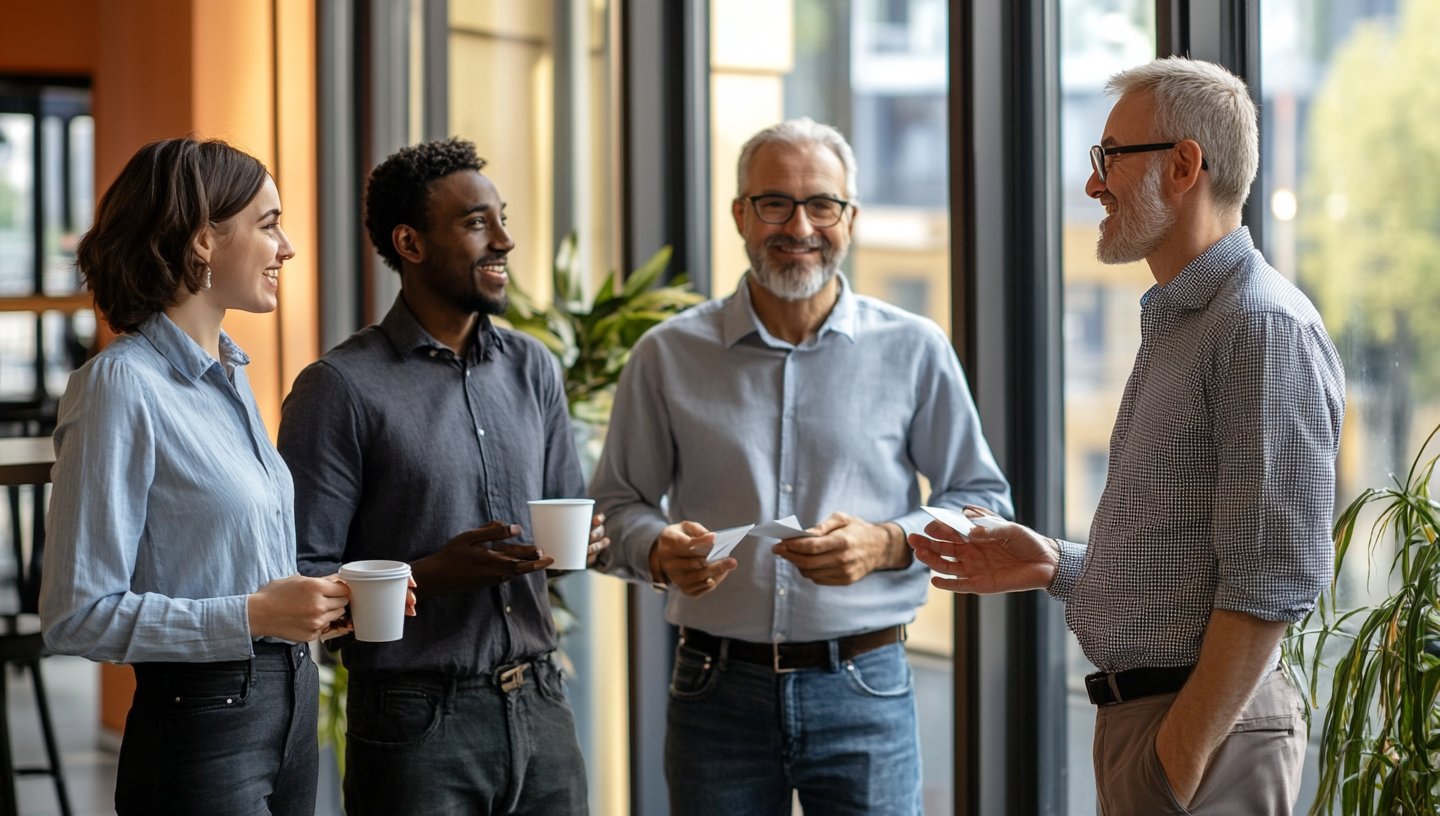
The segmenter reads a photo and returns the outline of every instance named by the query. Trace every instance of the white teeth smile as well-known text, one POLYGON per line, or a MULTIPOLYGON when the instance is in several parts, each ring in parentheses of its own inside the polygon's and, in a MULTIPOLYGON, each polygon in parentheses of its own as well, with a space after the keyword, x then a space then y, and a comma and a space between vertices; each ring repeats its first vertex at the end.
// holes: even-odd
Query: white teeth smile
POLYGON ((278 282, 278 278, 279 270, 267 270, 262 273, 267 279, 273 282, 278 282))

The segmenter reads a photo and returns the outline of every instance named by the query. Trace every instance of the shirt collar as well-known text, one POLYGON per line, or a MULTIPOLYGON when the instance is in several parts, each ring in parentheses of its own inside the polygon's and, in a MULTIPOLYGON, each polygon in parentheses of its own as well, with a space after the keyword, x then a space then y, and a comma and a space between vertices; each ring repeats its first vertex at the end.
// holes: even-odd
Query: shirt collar
MULTIPOLYGON (((171 364, 173 368, 192 383, 200 380, 210 367, 219 364, 163 312, 156 312, 142 322, 137 330, 171 364)), ((232 366, 246 366, 250 361, 249 357, 221 329, 218 346, 222 359, 232 366)))
MULTIPOLYGON (((431 336, 416 319, 404 299, 402 291, 379 326, 402 360, 418 349, 449 350, 446 346, 431 336)), ((470 343, 470 353, 487 359, 491 350, 504 351, 504 343, 500 333, 493 330, 493 326, 488 316, 482 314, 476 322, 477 342, 470 343)))
MULTIPOLYGON (((758 333, 767 345, 778 346, 790 346, 784 341, 774 338, 759 319, 755 312, 748 283, 749 275, 747 270, 734 293, 726 302, 723 308, 722 331, 722 342, 727 349, 752 334, 758 333)), ((857 302, 844 274, 836 273, 840 283, 840 293, 835 305, 817 334, 807 344, 816 343, 829 332, 838 332, 854 342, 856 335, 857 313, 857 302)))
POLYGON ((1156 305, 1181 310, 1197 310, 1206 307, 1236 267, 1255 249, 1247 226, 1241 226, 1217 242, 1190 263, 1166 286, 1152 286, 1142 298, 1142 306, 1156 305))

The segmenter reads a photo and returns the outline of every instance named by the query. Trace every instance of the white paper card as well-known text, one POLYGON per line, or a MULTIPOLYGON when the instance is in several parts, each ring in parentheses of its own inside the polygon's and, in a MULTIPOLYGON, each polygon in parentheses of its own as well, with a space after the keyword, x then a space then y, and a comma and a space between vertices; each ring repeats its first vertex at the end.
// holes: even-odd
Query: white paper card
POLYGON ((973 531, 975 524, 970 518, 959 512, 947 508, 927 506, 921 506, 923 510, 942 523, 948 526, 961 536, 967 536, 973 531))
MULTIPOLYGON (((713 563, 727 557, 752 529, 755 525, 746 525, 718 531, 714 531, 715 538, 706 555, 707 563, 713 563)), ((696 546, 691 548, 695 553, 706 553, 705 546, 696 546)))
POLYGON ((816 537, 815 534, 809 532, 800 525, 797 516, 793 515, 788 517, 756 526, 751 530, 750 534, 755 536, 782 539, 816 537))
POLYGON ((923 510, 939 521, 952 528, 963 537, 969 535, 976 526, 992 529, 1005 522, 1003 518, 988 515, 972 518, 967 516, 960 512, 940 507, 922 506, 923 510))

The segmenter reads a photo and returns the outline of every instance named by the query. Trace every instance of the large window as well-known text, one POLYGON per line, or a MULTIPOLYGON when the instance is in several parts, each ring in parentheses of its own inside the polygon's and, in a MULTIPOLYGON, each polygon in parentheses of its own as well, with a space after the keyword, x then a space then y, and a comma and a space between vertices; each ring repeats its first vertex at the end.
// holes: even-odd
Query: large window
POLYGON ((86 295, 81 294, 73 256, 79 235, 88 227, 94 205, 94 125, 89 113, 89 90, 83 87, 19 80, 0 83, 0 421, 9 423, 3 433, 24 433, 53 413, 54 401, 62 394, 70 372, 84 360, 95 333, 95 320, 86 295))
MULTIPOLYGON (((1391 484, 1391 475, 1404 473, 1420 444, 1440 418, 1440 259, 1440 147, 1433 136, 1440 128, 1440 88, 1435 81, 1440 9, 1428 2, 1369 3, 1353 1, 1321 4, 1292 0, 1261 0, 1262 180, 1259 211, 1265 213, 1264 254, 1277 269, 1295 282, 1317 305, 1346 366, 1347 411, 1338 469, 1337 504, 1342 508, 1364 488, 1391 484)), ((1382 577, 1392 557, 1387 541, 1366 561, 1352 557, 1339 582, 1342 604, 1368 603, 1389 590, 1382 577)), ((1316 717, 1298 812, 1314 797, 1319 721, 1316 717)))
MULTIPOLYGON (((508 228, 516 244, 508 266, 516 284, 543 302, 552 296, 552 264, 561 241, 570 233, 577 235, 579 262, 589 298, 609 271, 617 268, 619 194, 614 179, 613 35, 616 10, 608 0, 562 0, 558 2, 510 2, 506 0, 449 0, 448 132, 472 140, 488 163, 484 172, 495 184, 507 206, 508 228)), ((560 616, 569 626, 560 648, 570 671, 570 697, 587 766, 591 811, 598 814, 630 813, 627 700, 625 588, 622 581, 582 571, 558 582, 569 613, 560 616)), ((582 460, 592 468, 603 439, 589 436, 580 439, 582 460)))
MULTIPOLYGON (((944 0, 798 0, 782 3, 759 0, 711 0, 711 125, 712 293, 719 298, 731 294, 748 265, 742 241, 735 228, 730 203, 736 193, 736 164, 741 146, 757 131, 784 119, 805 116, 836 127, 848 138, 857 155, 860 209, 844 271, 857 292, 879 298, 932 319, 949 330, 950 283, 947 140, 947 7, 944 0)), ((952 595, 934 589, 910 629, 907 647, 916 678, 917 703, 920 707, 925 813, 952 813, 952 595)))
MULTIPOLYGON (((1140 343, 1140 297, 1154 282, 1144 263, 1115 266, 1101 264, 1094 256, 1099 224, 1105 210, 1084 192, 1091 170, 1087 148, 1099 142, 1114 99, 1103 93, 1109 75, 1155 58, 1153 3, 1146 0, 1063 0, 1061 7, 1061 160, 1065 447, 1065 536, 1076 541, 1087 542, 1090 523, 1105 484, 1110 436, 1124 386, 1140 343)), ((1094 671, 1073 635, 1066 630, 1066 683, 1068 795, 1070 813, 1079 816, 1096 814, 1092 748, 1095 711, 1086 694, 1082 677, 1094 671)))

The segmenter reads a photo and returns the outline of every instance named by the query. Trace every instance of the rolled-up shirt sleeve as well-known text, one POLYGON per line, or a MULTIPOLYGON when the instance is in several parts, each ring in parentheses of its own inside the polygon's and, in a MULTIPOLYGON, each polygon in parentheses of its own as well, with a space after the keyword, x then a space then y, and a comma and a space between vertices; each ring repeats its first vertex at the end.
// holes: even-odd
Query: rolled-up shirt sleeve
POLYGON ((598 511, 606 514, 606 525, 613 542, 598 558, 597 568, 619 578, 644 583, 651 579, 649 564, 650 549, 669 521, 659 507, 674 477, 675 456, 671 439, 671 431, 662 389, 655 380, 653 355, 656 351, 653 337, 645 337, 636 345, 619 381, 603 455, 597 466, 590 490, 598 511))
MULTIPOLYGON (((961 510, 968 505, 985 508, 1011 520, 1014 515, 1009 484, 997 464, 983 434, 979 416, 958 360, 948 341, 936 326, 926 323, 929 333, 924 365, 915 380, 917 389, 916 411, 910 425, 907 452, 916 467, 931 483, 929 505, 961 510)), ((906 534, 921 533, 933 518, 923 510, 916 510, 893 520, 906 534)))
POLYGON ((111 662, 172 661, 200 662, 245 659, 252 654, 246 595, 196 599, 174 598, 152 592, 138 594, 130 590, 140 547, 149 532, 146 522, 147 499, 156 472, 156 429, 143 387, 120 360, 101 360, 71 377, 54 436, 56 455, 40 608, 44 642, 52 652, 111 662))
POLYGON ((1283 313, 1244 314, 1229 327, 1234 336, 1216 362, 1208 385, 1217 453, 1216 482, 1225 486, 1226 500, 1216 504, 1210 519, 1219 578, 1213 608, 1242 612, 1265 620, 1296 622, 1313 609, 1317 597, 1333 574, 1333 548, 1330 533, 1335 484, 1334 465, 1344 411, 1339 397, 1324 383, 1344 380, 1333 346, 1317 335, 1318 326, 1302 325, 1283 313))

